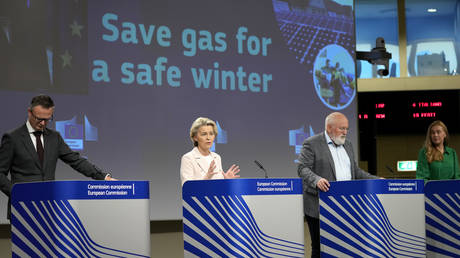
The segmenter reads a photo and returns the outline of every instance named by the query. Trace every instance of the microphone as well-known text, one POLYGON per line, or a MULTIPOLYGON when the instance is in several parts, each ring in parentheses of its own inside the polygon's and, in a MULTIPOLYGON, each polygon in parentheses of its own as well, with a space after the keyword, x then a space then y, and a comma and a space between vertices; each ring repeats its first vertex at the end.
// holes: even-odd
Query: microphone
POLYGON ((268 176, 267 172, 260 162, 259 162, 256 160, 254 160, 255 164, 262 170, 264 171, 265 177, 266 178, 268 178, 268 176))
POLYGON ((395 172, 389 165, 385 165, 386 169, 390 171, 392 174, 395 174, 395 172))
POLYGON ((390 166, 386 165, 385 164, 385 168, 389 171, 390 171, 392 175, 391 178, 396 178, 396 173, 395 172, 390 166))

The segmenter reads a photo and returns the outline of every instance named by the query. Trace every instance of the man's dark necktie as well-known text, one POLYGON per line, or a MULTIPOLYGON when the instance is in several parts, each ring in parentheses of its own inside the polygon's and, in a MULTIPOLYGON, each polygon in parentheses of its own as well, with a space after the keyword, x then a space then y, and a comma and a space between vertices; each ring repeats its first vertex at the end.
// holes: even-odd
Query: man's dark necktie
POLYGON ((41 163, 42 168, 43 167, 44 155, 44 150, 43 145, 41 139, 42 132, 40 131, 36 131, 32 133, 35 135, 36 140, 37 152, 39 159, 41 163))

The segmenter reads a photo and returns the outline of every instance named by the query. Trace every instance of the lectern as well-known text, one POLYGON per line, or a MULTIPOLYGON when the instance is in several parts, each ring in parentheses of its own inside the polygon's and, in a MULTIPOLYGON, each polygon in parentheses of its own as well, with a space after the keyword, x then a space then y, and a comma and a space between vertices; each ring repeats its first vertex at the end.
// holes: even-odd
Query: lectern
POLYGON ((426 252, 424 204, 424 180, 384 180, 362 180, 331 182, 329 192, 320 192, 320 233, 321 257, 425 257, 426 252))
POLYGON ((11 197, 12 211, 11 223, 12 235, 12 252, 14 257, 136 257, 150 257, 149 196, 149 181, 50 181, 18 184, 13 185, 11 197))
POLYGON ((427 257, 458 257, 460 254, 460 180, 441 180, 439 181, 429 181, 425 186, 425 206, 427 245, 427 257))
POLYGON ((230 179, 187 181, 183 187, 184 256, 213 257, 304 257, 304 230, 302 184, 299 178, 285 178, 281 179, 230 179))

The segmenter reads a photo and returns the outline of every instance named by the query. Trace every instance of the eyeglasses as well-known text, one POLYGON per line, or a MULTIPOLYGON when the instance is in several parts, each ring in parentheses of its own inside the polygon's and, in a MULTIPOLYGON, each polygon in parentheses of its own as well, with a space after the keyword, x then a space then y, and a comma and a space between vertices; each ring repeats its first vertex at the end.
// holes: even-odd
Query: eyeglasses
POLYGON ((46 123, 53 121, 54 117, 54 113, 51 117, 52 118, 40 118, 34 115, 32 111, 30 111, 30 112, 32 116, 36 121, 40 123, 44 121, 46 123))

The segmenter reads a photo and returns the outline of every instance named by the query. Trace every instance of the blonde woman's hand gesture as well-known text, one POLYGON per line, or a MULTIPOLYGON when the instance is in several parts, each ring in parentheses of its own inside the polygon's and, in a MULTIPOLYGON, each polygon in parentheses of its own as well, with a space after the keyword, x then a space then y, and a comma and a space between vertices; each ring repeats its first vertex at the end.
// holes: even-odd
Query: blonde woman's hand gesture
POLYGON ((207 172, 205 176, 205 179, 211 179, 214 175, 218 173, 214 171, 216 167, 214 159, 210 164, 210 165, 207 172))
POLYGON ((238 166, 234 164, 227 170, 228 171, 223 173, 225 179, 230 179, 239 178, 240 176, 241 175, 237 175, 240 171, 239 166, 238 166))

